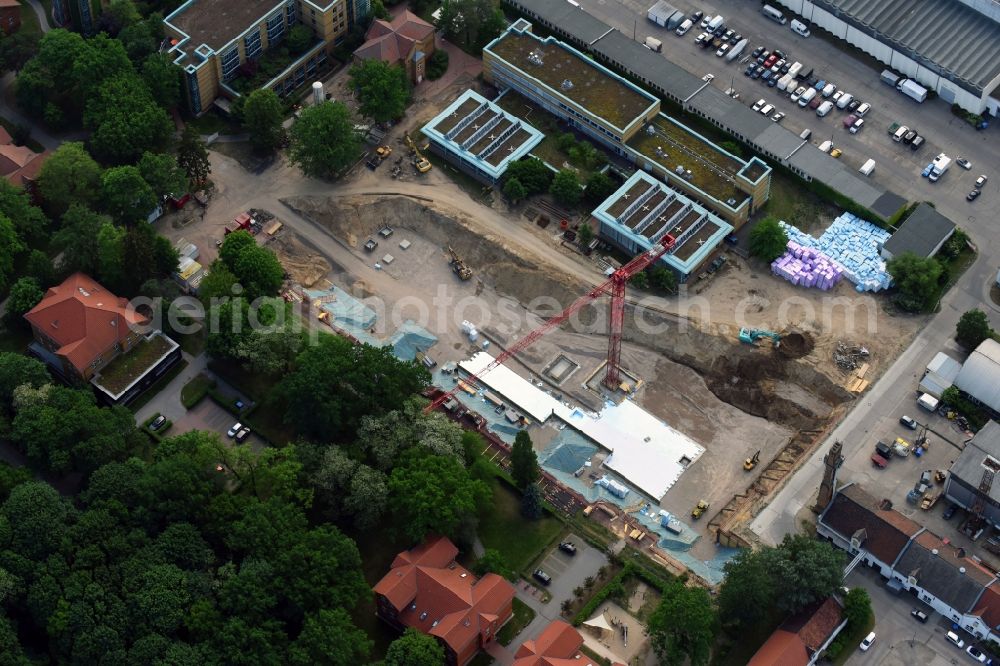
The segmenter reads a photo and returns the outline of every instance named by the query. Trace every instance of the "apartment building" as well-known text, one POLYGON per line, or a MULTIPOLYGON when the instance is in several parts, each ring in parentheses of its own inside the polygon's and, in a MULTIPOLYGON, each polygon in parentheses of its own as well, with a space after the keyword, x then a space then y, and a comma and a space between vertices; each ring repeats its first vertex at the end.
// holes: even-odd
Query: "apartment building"
POLYGON ((197 116, 208 110, 218 99, 234 99, 241 94, 230 84, 245 71, 248 62, 259 60, 267 50, 278 45, 294 25, 302 25, 311 29, 316 42, 283 70, 261 86, 284 96, 305 84, 330 65, 330 54, 355 24, 364 20, 370 12, 369 0, 246 0, 237 3, 226 0, 188 0, 164 20, 165 31, 172 44, 170 51, 175 63, 184 70, 184 89, 189 110, 197 116))

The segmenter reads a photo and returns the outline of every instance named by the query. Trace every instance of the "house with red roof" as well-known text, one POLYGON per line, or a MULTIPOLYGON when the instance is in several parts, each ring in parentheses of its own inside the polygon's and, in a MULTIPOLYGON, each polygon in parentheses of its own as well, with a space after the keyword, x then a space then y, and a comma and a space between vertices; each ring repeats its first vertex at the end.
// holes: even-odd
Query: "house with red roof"
POLYGON ((511 617, 514 588, 507 580, 495 574, 489 573, 478 579, 455 561, 459 550, 448 538, 439 536, 431 538, 413 549, 399 553, 394 560, 389 571, 374 587, 377 616, 399 631, 412 627, 437 639, 444 648, 448 666, 463 666, 494 639, 496 633, 511 617))
POLYGON ((147 333, 142 330, 150 321, 129 305, 127 300, 111 293, 92 278, 82 273, 75 273, 60 284, 49 289, 41 301, 24 316, 32 328, 34 339, 28 351, 43 361, 59 376, 70 383, 89 382, 97 389, 98 397, 111 404, 126 404, 181 358, 179 345, 157 330, 147 333))
POLYGON ((4 128, 0 126, 0 175, 8 180, 11 184, 31 190, 36 180, 42 165, 50 153, 48 150, 38 154, 25 146, 19 146, 15 145, 11 136, 4 128))
POLYGON ((20 12, 21 8, 19 0, 0 0, 0 32, 4 35, 9 35, 14 33, 20 28, 21 24, 20 12))
POLYGON ((832 596, 791 617, 778 628, 758 650, 748 663, 748 666, 810 666, 815 663, 823 652, 847 624, 841 604, 832 596))
POLYGON ((413 83, 419 83, 424 79, 427 60, 436 48, 434 26, 407 10, 403 10, 390 21, 378 19, 373 22, 366 34, 366 40, 354 53, 355 62, 373 59, 378 59, 388 64, 402 66, 413 83))

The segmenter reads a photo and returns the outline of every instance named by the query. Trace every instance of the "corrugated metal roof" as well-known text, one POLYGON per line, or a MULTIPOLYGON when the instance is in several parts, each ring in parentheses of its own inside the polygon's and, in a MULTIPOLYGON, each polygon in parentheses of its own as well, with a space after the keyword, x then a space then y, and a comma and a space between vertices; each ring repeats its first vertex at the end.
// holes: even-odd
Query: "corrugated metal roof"
POLYGON ((911 252, 920 257, 929 257, 953 234, 956 227, 955 223, 950 220, 925 203, 921 203, 885 244, 885 249, 895 258, 906 252, 911 252))
POLYGON ((654 52, 616 30, 612 30, 595 43, 589 49, 600 58, 615 64, 628 62, 628 68, 633 74, 658 92, 672 98, 682 100, 693 94, 704 85, 703 81, 659 54, 654 52))
MULTIPOLYGON (((973 488, 978 488, 984 474, 984 468, 983 463, 987 456, 1000 460, 1000 424, 990 421, 970 440, 953 464, 950 470, 951 476, 962 481, 973 488)), ((990 490, 990 498, 996 502, 1000 502, 1000 483, 994 483, 990 490)))
POLYGON ((1000 412, 1000 343, 988 338, 981 343, 965 362, 954 383, 962 391, 995 411, 1000 412))
POLYGON ((825 9, 862 31, 904 53, 908 52, 925 65, 979 95, 1000 73, 1000 24, 957 0, 812 0, 816 5, 825 9))
POLYGON ((678 11, 677 9, 663 0, 659 0, 647 12, 648 17, 652 18, 655 17, 661 24, 666 22, 668 18, 678 11))

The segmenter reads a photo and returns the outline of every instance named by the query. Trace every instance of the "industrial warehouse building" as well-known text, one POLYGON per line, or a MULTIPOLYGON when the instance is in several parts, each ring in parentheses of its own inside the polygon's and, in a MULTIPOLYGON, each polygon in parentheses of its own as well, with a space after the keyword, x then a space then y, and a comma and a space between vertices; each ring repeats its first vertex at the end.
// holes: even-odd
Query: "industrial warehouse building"
POLYGON ((485 183, 494 184, 502 177, 509 164, 526 156, 544 137, 540 131, 469 89, 421 129, 428 139, 432 150, 448 159, 462 170, 485 183))
POLYGON ((995 94, 1000 82, 1000 10, 995 2, 990 6, 983 2, 956 0, 776 0, 779 4, 798 14, 811 23, 869 54, 892 69, 938 93, 943 101, 956 104, 973 113, 988 111, 994 115, 1000 114, 1000 100, 995 94))
POLYGON ((688 127, 660 112, 660 100, 568 45, 552 37, 542 38, 533 34, 531 22, 521 19, 483 49, 484 78, 504 91, 511 90, 617 154, 633 162, 693 198, 737 227, 745 223, 753 212, 766 203, 770 194, 771 167, 758 158, 743 161, 688 127))
MULTIPOLYGON (((980 493, 979 488, 984 479, 984 474, 993 475, 1000 471, 1000 424, 991 420, 969 441, 952 466, 945 487, 945 493, 948 500, 968 510, 974 505, 980 493)), ((983 517, 994 526, 1000 525, 1000 478, 995 478, 990 486, 988 497, 984 498, 983 517)))
POLYGON ((598 234, 632 256, 648 250, 659 244, 663 237, 669 234, 675 238, 675 248, 660 259, 678 275, 681 282, 685 282, 712 254, 733 229, 731 225, 687 197, 671 189, 643 171, 637 171, 624 185, 593 211, 593 217, 598 223, 598 234))
POLYGON ((955 379, 954 384, 962 393, 991 412, 995 416, 1000 415, 1000 343, 992 339, 985 339, 970 355, 955 379))
MULTIPOLYGON (((884 219, 888 219, 907 203, 903 198, 886 190, 838 160, 820 151, 818 147, 800 138, 794 133, 753 111, 739 101, 726 96, 723 91, 689 72, 589 14, 577 5, 563 0, 504 0, 508 5, 541 26, 590 54, 597 60, 612 66, 627 74, 651 91, 676 104, 689 113, 695 114, 739 139, 763 156, 781 164, 807 181, 816 181, 833 189, 884 219)), ((488 68, 489 56, 484 50, 484 68, 488 68)))

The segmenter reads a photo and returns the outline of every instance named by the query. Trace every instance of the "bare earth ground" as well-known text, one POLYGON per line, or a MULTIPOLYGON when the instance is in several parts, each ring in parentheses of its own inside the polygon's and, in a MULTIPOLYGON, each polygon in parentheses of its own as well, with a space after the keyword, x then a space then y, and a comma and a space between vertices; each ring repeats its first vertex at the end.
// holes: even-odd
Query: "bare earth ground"
MULTIPOLYGON (((604 279, 598 262, 562 245, 556 230, 540 228, 497 198, 489 205, 474 200, 440 167, 422 177, 406 167, 400 180, 390 178, 388 164, 373 173, 361 166, 335 184, 308 179, 281 157, 261 173, 249 173, 234 158, 212 151, 214 195, 205 213, 193 208, 169 215, 156 224, 162 234, 198 244, 204 265, 211 263, 225 223, 249 208, 268 209, 286 224, 277 238, 269 241, 295 282, 304 286, 336 284, 360 297, 375 297, 384 305, 376 333, 387 336, 406 318, 422 322, 441 340, 431 352, 439 363, 466 358, 473 349, 457 327, 465 318, 476 322, 496 345, 509 344, 604 279), (449 245, 472 267, 474 278, 460 282, 448 268, 446 249, 449 245), (370 255, 361 245, 387 223, 396 231, 370 255), (395 260, 377 271, 374 264, 392 254, 395 260), (401 240, 412 242, 407 251, 398 247, 401 240)), ((646 382, 636 398, 649 411, 688 434, 708 449, 663 499, 662 506, 683 515, 700 499, 708 499, 715 510, 757 478, 761 470, 799 431, 820 429, 852 396, 841 387, 848 376, 834 365, 831 353, 840 339, 869 347, 872 379, 908 344, 924 319, 891 315, 884 307, 885 298, 856 294, 846 282, 830 293, 799 289, 770 275, 766 268, 732 258, 700 293, 661 298, 630 289, 622 361, 646 382), (815 346, 803 356, 738 343, 737 330, 744 325, 805 334, 815 346), (752 473, 742 471, 742 460, 760 449, 762 465, 752 473)), ((581 366, 559 389, 586 407, 600 407, 597 396, 581 386, 582 379, 597 371, 606 354, 606 299, 583 311, 577 322, 542 339, 510 365, 515 371, 538 378, 544 367, 563 353, 581 366)), ((404 131, 413 131, 475 80, 473 74, 459 71, 451 82, 418 95, 408 120, 386 138, 401 157, 406 151, 400 140, 404 131)), ((710 558, 713 539, 700 539, 695 554, 710 558)))

